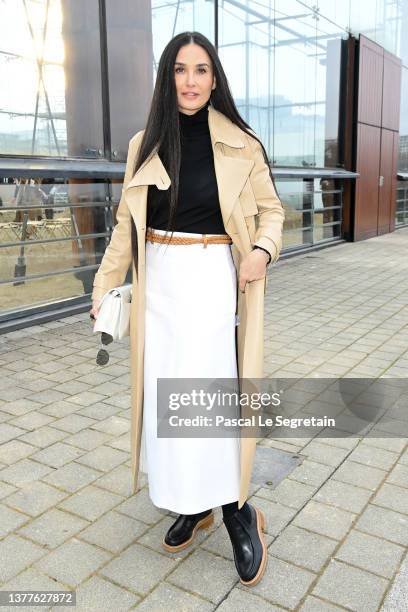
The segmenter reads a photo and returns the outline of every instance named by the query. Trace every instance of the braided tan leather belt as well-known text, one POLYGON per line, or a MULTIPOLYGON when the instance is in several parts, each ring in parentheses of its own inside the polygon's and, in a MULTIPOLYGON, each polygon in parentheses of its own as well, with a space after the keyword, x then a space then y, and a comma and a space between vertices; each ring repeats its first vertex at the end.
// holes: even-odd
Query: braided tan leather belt
POLYGON ((203 243, 205 249, 208 244, 232 244, 232 239, 228 234, 212 235, 202 234, 202 238, 197 238, 182 236, 166 236, 162 234, 155 233, 151 230, 147 230, 146 235, 146 240, 153 242, 172 244, 192 244, 203 243))

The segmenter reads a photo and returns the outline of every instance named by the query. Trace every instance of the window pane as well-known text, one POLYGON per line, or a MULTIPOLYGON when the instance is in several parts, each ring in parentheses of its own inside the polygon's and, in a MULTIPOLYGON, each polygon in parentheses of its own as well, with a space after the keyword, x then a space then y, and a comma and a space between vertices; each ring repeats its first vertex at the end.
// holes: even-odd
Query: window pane
POLYGON ((243 2, 237 5, 224 2, 219 8, 219 52, 237 105, 242 115, 260 137, 275 166, 320 167, 338 167, 344 161, 339 158, 339 138, 341 103, 340 76, 343 38, 347 37, 346 31, 320 14, 316 7, 311 7, 293 0, 263 0, 257 3, 243 2))
POLYGON ((145 127, 154 87, 159 60, 164 48, 173 36, 183 31, 199 31, 214 42, 214 0, 184 0, 180 2, 172 0, 123 0, 119 3, 115 0, 105 0, 108 53, 110 115, 111 127, 112 160, 126 161, 129 140, 135 133, 145 127))
POLYGON ((76 2, 69 0, 27 0, 23 2, 4 0, 0 5, 0 77, 3 85, 0 89, 0 154, 101 158, 104 154, 102 120, 101 79, 98 1, 76 2), (13 86, 5 87, 6 82, 13 86))
POLYGON ((81 297, 91 293, 94 275, 103 255, 116 219, 117 199, 121 192, 120 184, 74 179, 47 182, 37 179, 20 180, 0 185, 0 197, 3 204, 0 208, 0 274, 1 314, 15 310, 19 311, 29 306, 36 306, 70 298, 81 297), (116 196, 110 198, 111 192, 116 196))
POLYGON ((303 246, 310 246, 319 242, 337 239, 341 236, 343 182, 338 179, 317 178, 313 179, 277 179, 277 189, 285 211, 285 221, 283 233, 283 249, 297 248, 303 246))

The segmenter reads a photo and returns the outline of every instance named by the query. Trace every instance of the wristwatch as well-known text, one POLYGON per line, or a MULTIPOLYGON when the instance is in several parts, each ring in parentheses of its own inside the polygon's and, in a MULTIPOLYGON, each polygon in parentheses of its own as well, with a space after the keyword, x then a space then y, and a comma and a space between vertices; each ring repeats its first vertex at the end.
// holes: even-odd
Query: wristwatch
POLYGON ((271 261, 271 256, 269 252, 265 249, 264 248, 257 245, 254 245, 253 247, 253 251, 255 249, 260 249, 267 253, 269 257, 269 259, 267 263, 267 266, 271 261))

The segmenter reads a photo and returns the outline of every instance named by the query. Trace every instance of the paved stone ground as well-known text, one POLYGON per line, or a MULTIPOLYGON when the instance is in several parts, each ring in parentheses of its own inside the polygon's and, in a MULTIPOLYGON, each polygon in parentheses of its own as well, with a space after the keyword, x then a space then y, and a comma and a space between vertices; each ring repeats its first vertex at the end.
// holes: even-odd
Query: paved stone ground
MULTIPOLYGON (((0 590, 76 589, 78 610, 103 611, 136 609, 145 610, 255 611, 290 610, 331 612, 337 610, 386 611, 407 609, 408 484, 408 402, 395 407, 390 419, 376 424, 377 437, 329 437, 264 440, 262 444, 300 455, 304 461, 274 488, 251 485, 252 500, 267 514, 268 568, 262 581, 250 590, 239 583, 219 508, 213 528, 200 534, 191 548, 178 555, 167 554, 159 544, 174 516, 152 507, 146 487, 130 497, 129 424, 129 358, 127 342, 112 350, 110 363, 101 369, 94 363, 98 341, 92 334, 87 313, 0 336, 0 590)), ((271 269, 266 300, 265 374, 283 377, 408 377, 408 230, 399 230, 390 235, 346 244, 280 261, 271 269)))

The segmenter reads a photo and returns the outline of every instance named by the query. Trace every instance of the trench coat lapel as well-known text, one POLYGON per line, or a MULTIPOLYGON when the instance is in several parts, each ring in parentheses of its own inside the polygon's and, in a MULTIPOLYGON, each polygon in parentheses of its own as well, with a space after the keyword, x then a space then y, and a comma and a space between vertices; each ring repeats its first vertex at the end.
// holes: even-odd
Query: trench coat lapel
MULTIPOLYGON (((218 188, 221 211, 226 231, 231 230, 231 220, 236 202, 254 164, 254 160, 229 156, 224 146, 239 148, 245 147, 239 128, 233 124, 210 104, 208 108, 209 115, 208 119, 210 135, 214 154, 214 165, 218 188)), ((137 229, 145 229, 146 221, 147 185, 154 184, 161 190, 167 190, 170 186, 171 180, 156 150, 155 150, 137 171, 125 189, 127 202, 131 213, 134 219, 137 229)))

